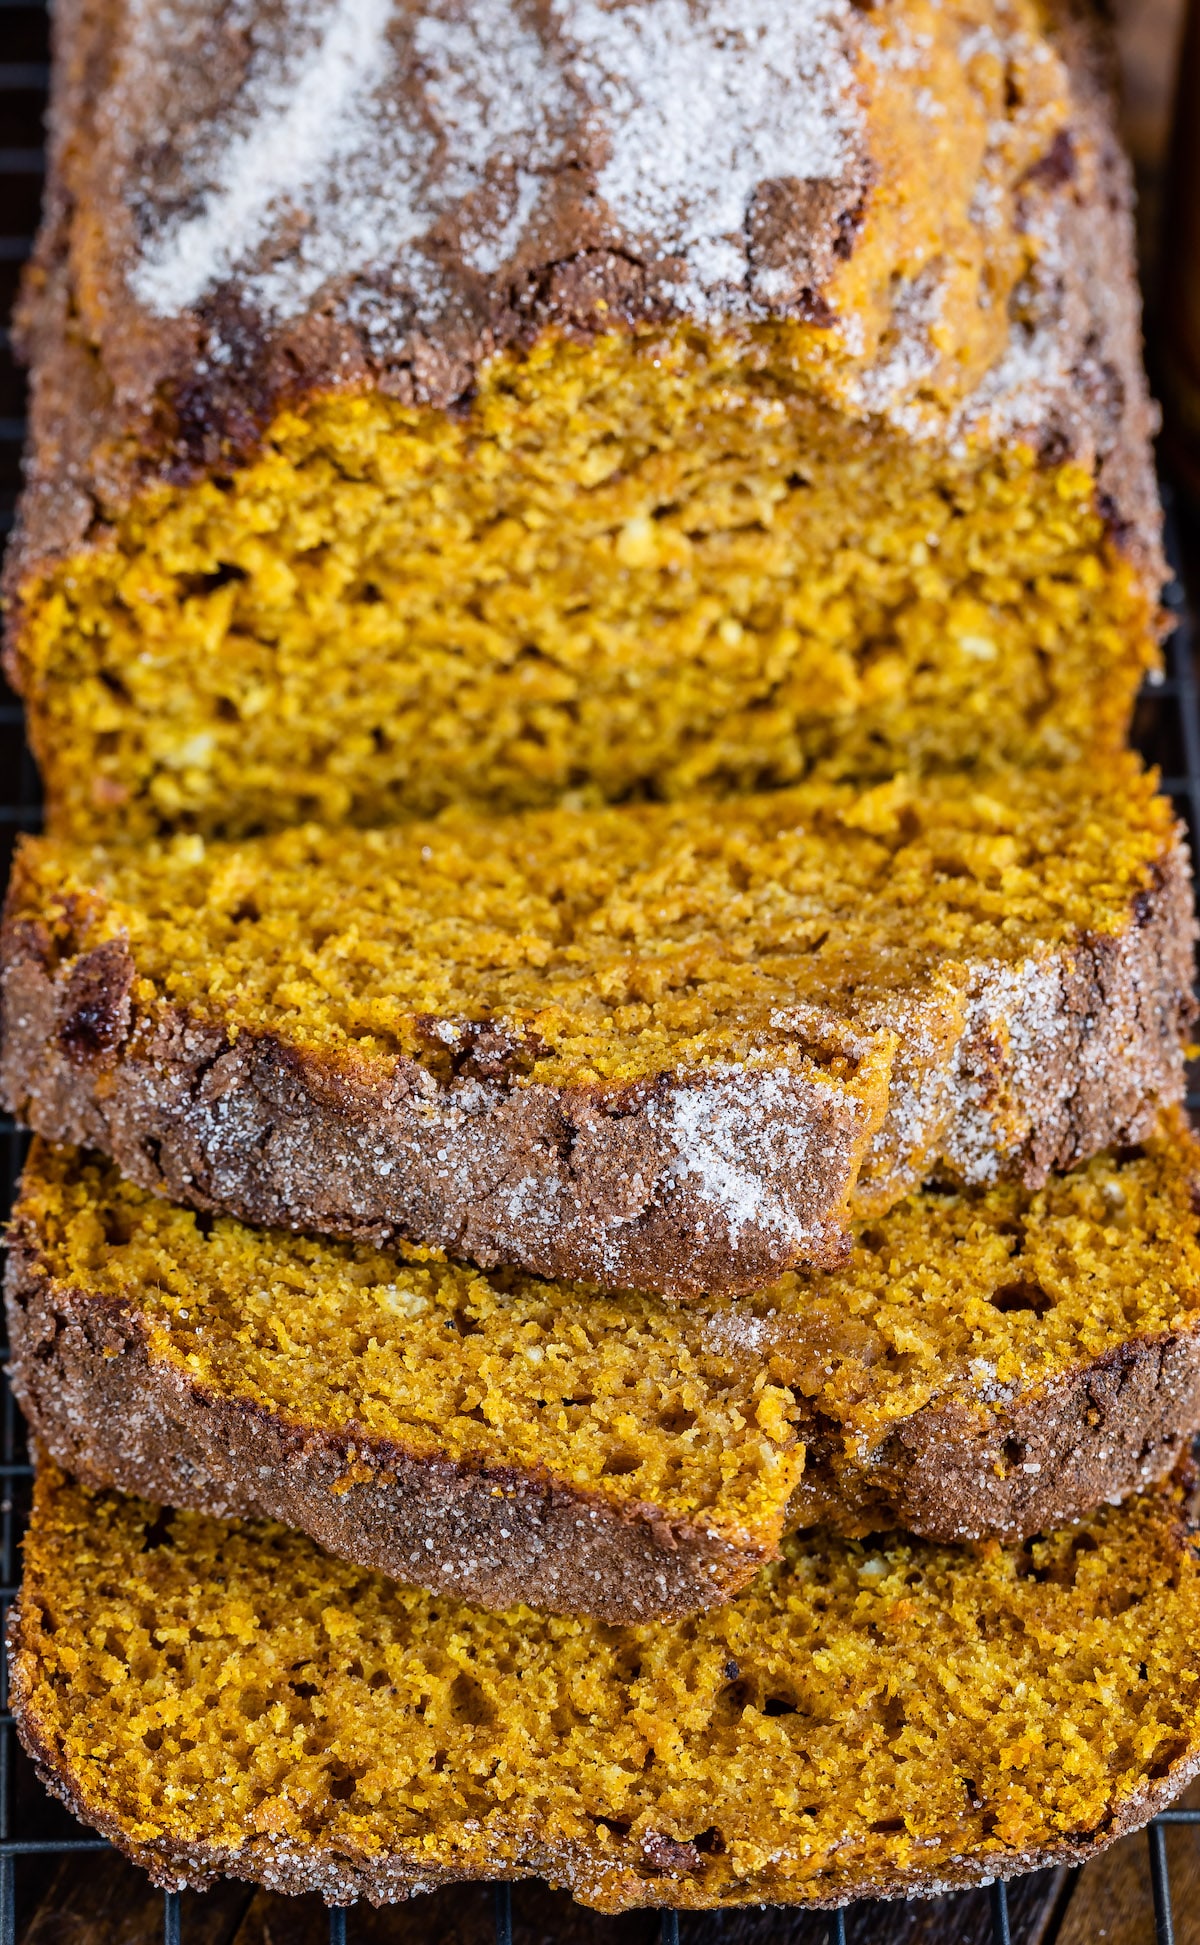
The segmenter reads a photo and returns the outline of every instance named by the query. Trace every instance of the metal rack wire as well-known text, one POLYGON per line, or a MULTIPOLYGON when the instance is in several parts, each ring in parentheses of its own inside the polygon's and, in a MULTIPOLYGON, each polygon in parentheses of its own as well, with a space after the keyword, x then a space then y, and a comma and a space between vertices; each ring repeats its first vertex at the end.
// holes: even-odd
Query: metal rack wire
MULTIPOLYGON (((0 317, 8 317, 20 266, 28 257, 42 189, 41 123, 48 77, 45 0, 0 0, 0 317)), ((110 1853, 108 1843, 85 1834, 41 1791, 17 1743, 7 1696, 7 1672, 0 1665, 0 1945, 17 1945, 20 1871, 31 1873, 34 1889, 52 1862, 83 1853, 110 1853)), ((1189 828, 1194 855, 1200 855, 1200 701, 1191 624, 1180 579, 1168 597, 1179 621, 1168 649, 1166 678, 1146 688, 1139 704, 1136 738, 1145 755, 1163 769, 1163 789, 1175 800, 1189 828)), ((16 1595, 18 1549, 32 1475, 19 1415, 4 1375, 0 1378, 0 1622, 16 1595)), ((16 833, 37 826, 41 810, 36 772, 22 736, 20 705, 0 680, 0 883, 5 879, 16 833)), ((23 434, 21 383, 6 330, 0 334, 0 540, 11 528, 23 434)), ((1200 1825, 1200 1809, 1174 1809, 1156 1816, 1147 1831, 1156 1945, 1175 1945, 1166 1841, 1168 1827, 1200 1825)), ((0 1116, 0 1219, 6 1219, 24 1155, 25 1137, 10 1119, 0 1116)), ((514 1892, 506 1883, 492 1887, 493 1945, 514 1945, 514 1892)), ((1000 1882, 988 1889, 992 1945, 1012 1945, 1008 1889, 1000 1882)), ((181 1945, 181 1901, 178 1893, 163 1894, 161 1945, 181 1945)), ((847 1945, 848 1927, 856 1933, 855 1945, 865 1945, 852 1907, 828 1918, 828 1945, 847 1945)), ((353 1945, 354 1913, 333 1907, 328 1914, 328 1945, 353 1945)), ((661 1945, 680 1945, 680 1914, 670 1910, 661 1915, 661 1945)), ((703 1945, 704 1918, 688 1917, 688 1945, 703 1945)), ((779 1908, 775 1936, 785 1945, 789 1913, 779 1908)), ((1200 1111, 1199 1091, 1188 1096, 1193 1112, 1200 1111)), ((515 1892, 518 1924, 521 1892, 515 1892)))

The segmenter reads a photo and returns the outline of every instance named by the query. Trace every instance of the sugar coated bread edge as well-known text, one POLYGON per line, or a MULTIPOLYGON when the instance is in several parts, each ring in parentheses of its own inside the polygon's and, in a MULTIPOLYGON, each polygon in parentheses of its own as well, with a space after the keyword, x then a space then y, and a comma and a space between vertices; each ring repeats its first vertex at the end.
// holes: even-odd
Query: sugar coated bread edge
MULTIPOLYGON (((1 1088, 37 1133, 109 1154, 131 1180, 196 1208, 226 1211, 247 1222, 378 1241, 406 1236, 489 1267, 511 1261, 545 1275, 688 1297, 714 1288, 758 1288, 797 1259, 832 1264, 843 1258, 850 1192, 883 1110, 893 1037, 863 1037, 855 1073, 843 1084, 802 1056, 792 1067, 656 1075, 629 1085, 527 1086, 505 1075, 442 1084, 414 1058, 336 1062, 267 1032, 241 1031, 233 1043, 223 1021, 194 1020, 168 1005, 146 1020, 134 1011, 135 960, 122 940, 79 954, 69 974, 55 967, 45 932, 19 919, 4 929, 1 1088), (695 1122, 713 1127, 714 1170, 671 1168, 695 1122), (755 1170, 726 1165, 731 1148, 755 1160, 755 1170)), ((20 898, 19 866, 10 884, 10 911, 20 898)))
MULTIPOLYGON (((326 1550, 402 1580, 500 1611, 521 1602, 549 1612, 587 1614, 614 1624, 673 1618, 733 1599, 772 1552, 751 1538, 668 1517, 647 1502, 617 1505, 596 1493, 517 1468, 481 1467, 413 1454, 398 1442, 308 1425, 247 1400, 235 1400, 148 1357, 144 1320, 118 1303, 54 1284, 37 1265, 35 1249, 19 1234, 11 1249, 5 1288, 13 1389, 34 1433, 55 1462, 92 1487, 110 1487, 218 1517, 269 1517, 307 1533, 326 1550)), ((900 1526, 930 1540, 1023 1539, 1167 1477, 1200 1422, 1200 1325, 1160 1336, 1141 1336, 1002 1407, 973 1410, 958 1401, 928 1408, 893 1428, 879 1450, 858 1466, 830 1466, 820 1439, 810 1448, 804 1476, 779 1520, 779 1531, 818 1525, 858 1533, 900 1526)))
POLYGON ((869 1899, 934 1898, 1062 1865, 1074 1869, 1102 1853, 1121 1838, 1136 1833, 1180 1796, 1200 1770, 1200 1750, 1173 1765, 1166 1776, 1129 1797, 1104 1831, 1092 1841, 1066 1840, 1009 1856, 963 1857, 937 1875, 914 1871, 866 1875, 852 1887, 827 1895, 807 1888, 802 1899, 791 1897, 768 1878, 725 1887, 717 1899, 668 1870, 659 1880, 596 1866, 596 1860, 574 1847, 527 1843, 520 1865, 489 1857, 459 1869, 421 1865, 407 1859, 349 1853, 305 1859, 268 1836, 249 1839, 235 1851, 161 1840, 139 1844, 115 1818, 82 1801, 56 1763, 53 1749, 41 1735, 22 1661, 22 1611, 20 1599, 12 1608, 7 1631, 12 1703, 20 1740, 44 1788, 82 1823, 90 1826, 166 1891, 206 1890, 230 1876, 291 1897, 316 1892, 329 1906, 350 1906, 362 1899, 379 1908, 457 1884, 538 1879, 570 1893, 579 1903, 608 1915, 641 1908, 701 1911, 771 1904, 799 1904, 802 1909, 836 1909, 869 1899))
POLYGON ((1200 1423, 1200 1325, 1186 1330, 1137 1336, 1046 1384, 1037 1385, 1002 1405, 973 1408, 961 1399, 932 1405, 895 1425, 864 1462, 829 1463, 833 1438, 818 1434, 806 1447, 805 1473, 792 1495, 788 1526, 828 1525, 835 1530, 861 1533, 900 1527, 933 1540, 952 1542, 992 1536, 1019 1541, 1164 1478, 1174 1468, 1200 1423))
MULTIPOLYGON (((1123 1340, 988 1398, 952 1386, 906 1416, 884 1421, 874 1439, 846 1436, 801 1389, 793 1432, 806 1450, 803 1476, 789 1494, 785 1477, 751 1523, 703 1504, 682 1514, 628 1493, 611 1495, 505 1452, 464 1458, 351 1422, 338 1424, 233 1388, 154 1350, 154 1320, 134 1281, 106 1287, 90 1279, 84 1262, 64 1273, 42 1235, 35 1145, 32 1184, 16 1205, 5 1285, 13 1388, 40 1444, 60 1466, 93 1488, 111 1487, 218 1517, 268 1517, 303 1531, 328 1551, 406 1582, 500 1610, 518 1603, 620 1623, 679 1616, 729 1601, 776 1548, 781 1532, 820 1525, 849 1534, 900 1528, 933 1540, 1026 1539, 1167 1476, 1200 1421, 1200 1318, 1188 1255, 1158 1258, 1156 1270, 1179 1300, 1167 1329, 1131 1318, 1123 1340)), ((1168 1141, 1173 1207, 1194 1228, 1187 1198, 1200 1148, 1181 1117, 1170 1117, 1157 1139, 1168 1141)), ((735 1329, 740 1307, 733 1302, 725 1315, 735 1329)))

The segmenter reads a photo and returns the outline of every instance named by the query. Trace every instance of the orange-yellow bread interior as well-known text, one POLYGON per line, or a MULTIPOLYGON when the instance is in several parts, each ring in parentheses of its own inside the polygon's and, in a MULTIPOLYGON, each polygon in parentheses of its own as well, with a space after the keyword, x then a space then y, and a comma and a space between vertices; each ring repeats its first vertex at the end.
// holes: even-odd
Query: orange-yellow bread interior
POLYGON ((765 1063, 799 1042, 843 1077, 880 1073, 866 1028, 890 1027, 902 1003, 919 1002, 929 1012, 930 1056, 957 1026, 962 986, 982 968, 1014 966, 1073 950, 1081 936, 1122 938, 1137 921, 1137 898, 1154 890, 1179 839, 1173 806, 1130 752, 1101 763, 1061 770, 893 778, 868 788, 819 781, 736 800, 488 817, 449 812, 435 820, 357 834, 306 826, 251 840, 207 843, 194 834, 101 848, 37 836, 22 841, 9 893, 9 921, 44 928, 62 963, 116 940, 128 945, 137 973, 131 995, 139 1016, 154 1020, 166 1006, 239 1032, 274 1033, 288 1044, 359 1063, 408 1055, 447 1077, 474 1023, 498 1028, 515 1072, 540 1085, 588 1085, 733 1059, 765 1063))
MULTIPOLYGON (((585 339, 554 328, 485 362, 469 395, 451 411, 418 409, 378 390, 308 394, 273 418, 251 460, 99 508, 95 541, 19 588, 15 658, 57 826, 74 831, 188 829, 234 835, 309 818, 371 825, 457 801, 488 808, 724 791, 795 781, 814 768, 861 776, 995 759, 1057 763, 1123 736, 1138 680, 1155 658, 1154 588, 1110 537, 1090 466, 1048 457, 972 401, 1015 344, 1037 338, 1034 291, 1065 197, 1097 195, 1097 150, 1042 12, 1024 0, 899 0, 866 36, 860 78, 871 178, 851 245, 821 287, 818 321, 624 326, 585 339), (1068 190, 1053 159, 1071 154, 1068 190)), ((81 241, 74 269, 80 332, 102 329, 106 288, 81 241)), ((1039 423, 1038 371, 1020 402, 1039 423)))
POLYGON ((1107 538, 1090 474, 1079 465, 1040 466, 1029 448, 944 450, 847 419, 814 395, 792 340, 807 328, 778 326, 715 341, 694 330, 602 338, 589 346, 554 338, 492 363, 462 414, 417 413, 380 394, 322 399, 280 417, 248 467, 140 498, 104 542, 25 590, 18 663, 56 827, 81 833, 179 828, 237 835, 302 819, 373 824, 459 802, 487 808, 736 790, 791 782, 813 770, 870 776, 898 767, 1066 760, 1123 736, 1139 679, 1155 657, 1153 604, 1140 577, 1107 538))

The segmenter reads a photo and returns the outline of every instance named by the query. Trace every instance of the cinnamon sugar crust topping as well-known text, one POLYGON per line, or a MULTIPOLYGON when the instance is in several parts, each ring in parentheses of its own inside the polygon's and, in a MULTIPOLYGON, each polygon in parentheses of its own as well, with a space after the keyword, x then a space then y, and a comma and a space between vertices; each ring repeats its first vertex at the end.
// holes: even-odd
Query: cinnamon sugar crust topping
MULTIPOLYGON (((248 34, 241 86, 197 141, 172 153, 164 171, 162 147, 130 184, 141 249, 129 282, 140 302, 161 317, 191 310, 238 274, 241 299, 273 321, 295 318, 331 283, 363 282, 349 308, 376 336, 396 330, 406 308, 428 326, 446 292, 433 240, 454 230, 464 268, 483 277, 510 270, 534 245, 566 177, 576 172, 598 206, 592 222, 607 247, 664 263, 664 287, 695 314, 740 315, 751 309, 747 213, 763 185, 782 179, 842 183, 862 133, 845 0, 719 0, 703 8, 678 0, 603 6, 584 0, 533 7, 497 0, 414 9, 383 0, 298 1, 263 26, 261 9, 229 10, 221 29, 248 34)), ((140 0, 130 14, 129 74, 153 77, 165 71, 163 9, 140 0)), ((209 10, 177 4, 167 13, 166 46, 187 41, 209 10)))
POLYGON ((228 421, 231 383, 254 414, 265 383, 276 402, 315 356, 326 364, 322 389, 360 383, 366 369, 407 400, 443 406, 469 391, 480 360, 548 324, 594 332, 624 321, 680 319, 722 331, 776 319, 816 326, 794 348, 808 382, 859 416, 883 412, 912 433, 1040 435, 1080 349, 1071 211, 1099 191, 1108 163, 1085 52, 1068 13, 1047 26, 1031 0, 897 0, 865 12, 842 0, 298 0, 229 4, 72 1, 80 15, 61 64, 54 120, 55 194, 42 248, 66 240, 82 323, 113 379, 120 416, 155 414, 153 388, 169 379, 172 405, 228 421))
POLYGON ((239 836, 308 820, 370 827, 464 802, 483 810, 733 793, 824 774, 857 777, 988 763, 1063 764, 1121 746, 1140 679, 1156 663, 1162 567, 1133 265, 1129 172, 1115 140, 1100 33, 1068 0, 888 0, 868 10, 835 0, 270 0, 270 4, 59 0, 47 221, 27 280, 20 335, 33 364, 31 465, 9 566, 8 668, 22 694, 55 828, 75 834, 239 836))

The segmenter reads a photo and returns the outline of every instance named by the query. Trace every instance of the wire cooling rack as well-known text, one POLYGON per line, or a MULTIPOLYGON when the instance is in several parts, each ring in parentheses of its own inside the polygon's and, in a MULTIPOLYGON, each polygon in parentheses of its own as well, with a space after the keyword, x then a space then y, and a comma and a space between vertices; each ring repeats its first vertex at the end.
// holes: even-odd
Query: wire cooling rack
MULTIPOLYGON (((22 262, 28 258, 40 204, 43 172, 42 121, 48 77, 46 10, 42 0, 0 0, 0 317, 8 318, 22 262)), ((58 1863, 78 1854, 110 1854, 110 1845, 87 1834, 43 1792, 16 1740, 7 1694, 7 1671, 0 1667, 0 1945, 15 1945, 58 1863)), ((1188 827, 1195 857, 1200 855, 1200 714, 1192 631, 1184 590, 1184 541, 1195 541, 1195 565, 1200 564, 1200 531, 1183 531, 1168 502, 1169 537, 1179 575, 1167 599, 1177 617, 1164 679, 1147 687, 1139 702, 1135 737, 1147 758, 1162 767, 1164 789, 1175 801, 1188 827)), ((0 1372, 0 1621, 17 1593, 18 1553, 32 1475, 21 1422, 5 1376, 0 1372)), ((36 771, 22 735, 20 704, 0 680, 0 882, 6 881, 15 836, 39 824, 40 800, 36 771)), ((23 386, 6 330, 0 338, 0 543, 11 528, 23 434, 23 386)), ((1200 1808, 1162 1812, 1147 1828, 1156 1945, 1176 1945, 1165 1833, 1173 1825, 1200 1826, 1200 1808)), ((7 1219, 25 1151, 25 1137, 10 1118, 0 1116, 0 1219, 7 1219)), ((827 1945, 871 1945, 875 1907, 851 1907, 831 1915, 822 1927, 827 1945)), ((494 1945, 511 1945, 521 1930, 521 1889, 497 1884, 491 1890, 494 1945)), ((767 1933, 775 1945, 820 1938, 810 1916, 776 1907, 767 1933)), ((1008 1887, 997 1882, 988 1891, 991 1945, 1012 1945, 1013 1928, 1008 1887)), ((1065 1896, 1051 1893, 1035 1932, 1040 1945, 1050 1945, 1062 1922, 1078 1873, 1066 1873, 1065 1896)), ((167 1892, 162 1899, 161 1945, 181 1945, 181 1896, 167 1892)), ((721 1920, 690 1913, 685 1921, 687 1945, 719 1945, 721 1920)), ((354 1945, 354 1908, 328 1911, 328 1945, 354 1945)), ((680 1945, 680 1914, 661 1914, 660 1945, 680 1945)), ((952 1900, 947 1938, 962 1936, 952 1912, 978 1893, 952 1900)), ((596 1920, 594 1936, 617 1935, 613 1921, 596 1920)), ((1193 1112, 1200 1111, 1199 1092, 1188 1095, 1193 1112)), ((158 1945, 148 1934, 138 1945, 158 1945)))

